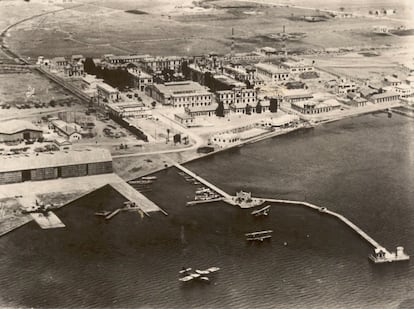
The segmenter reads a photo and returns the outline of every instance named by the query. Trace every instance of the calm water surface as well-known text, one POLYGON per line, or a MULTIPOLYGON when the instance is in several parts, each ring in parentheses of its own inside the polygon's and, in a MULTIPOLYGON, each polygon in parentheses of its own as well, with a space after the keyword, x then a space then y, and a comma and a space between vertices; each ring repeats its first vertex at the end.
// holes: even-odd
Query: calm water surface
MULTIPOLYGON (((0 239, 0 298, 2 306, 35 307, 114 307, 189 308, 197 307, 220 308, 236 307, 245 308, 414 308, 414 270, 410 263, 374 266, 366 259, 372 248, 345 226, 336 220, 299 206, 274 205, 268 218, 261 220, 253 220, 248 211, 218 203, 200 206, 185 207, 185 202, 192 199, 196 186, 189 184, 173 168, 157 173, 158 178, 147 195, 168 212, 169 216, 154 214, 142 220, 136 213, 121 213, 108 223, 93 215, 94 211, 118 208, 125 199, 109 188, 102 189, 56 212, 68 228, 56 230, 41 230, 35 223, 31 223, 0 239), (219 265, 222 269, 211 285, 181 285, 177 280, 177 271, 183 266, 202 268, 219 265), (262 245, 247 245, 243 233, 268 228, 274 229, 273 241, 262 245)), ((408 253, 414 254, 414 186, 413 120, 395 115, 389 120, 384 113, 342 121, 268 140, 189 163, 188 167, 231 193, 241 189, 251 191, 257 196, 304 200, 341 212, 386 247, 393 250, 396 245, 404 245, 408 253)))

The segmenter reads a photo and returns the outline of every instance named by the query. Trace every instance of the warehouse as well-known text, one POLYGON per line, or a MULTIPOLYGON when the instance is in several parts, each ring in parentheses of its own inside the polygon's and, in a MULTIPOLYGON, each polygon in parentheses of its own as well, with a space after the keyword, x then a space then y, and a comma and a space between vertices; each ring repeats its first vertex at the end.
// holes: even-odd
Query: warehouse
POLYGON ((42 130, 31 123, 27 121, 19 120, 13 120, 0 123, 0 142, 19 141, 24 140, 28 140, 37 139, 42 137, 42 130))
POLYGON ((49 153, 43 153, 20 155, 0 157, 0 184, 15 183, 27 181, 36 181, 60 178, 76 177, 101 174, 112 173, 112 159, 108 150, 104 149, 88 150, 79 151, 69 151, 49 153))

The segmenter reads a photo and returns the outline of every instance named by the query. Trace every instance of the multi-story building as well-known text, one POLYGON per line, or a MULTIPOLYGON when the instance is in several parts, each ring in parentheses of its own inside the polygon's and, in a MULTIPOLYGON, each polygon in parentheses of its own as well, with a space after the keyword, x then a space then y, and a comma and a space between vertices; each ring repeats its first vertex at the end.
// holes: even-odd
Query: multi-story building
POLYGON ((244 104, 244 105, 248 104, 252 106, 255 106, 257 101, 257 94, 255 90, 254 89, 240 88, 234 88, 231 90, 216 91, 216 97, 218 101, 223 103, 226 104, 244 104))
POLYGON ((375 104, 379 103, 390 102, 396 102, 400 99, 400 95, 394 91, 385 91, 387 92, 376 93, 369 96, 368 95, 368 100, 375 104))
POLYGON ((151 74, 146 73, 140 69, 135 67, 133 68, 129 68, 128 71, 129 74, 132 78, 133 83, 134 87, 139 89, 140 91, 144 91, 146 86, 153 84, 153 78, 151 74))
POLYGON ((103 82, 100 82, 96 84, 97 93, 99 98, 106 100, 108 102, 114 102, 119 100, 120 98, 120 94, 118 90, 107 84, 103 82))
POLYGON ((277 82, 289 80, 290 74, 289 70, 283 69, 276 65, 269 63, 259 63, 255 65, 255 67, 258 75, 263 77, 266 80, 264 81, 277 82))
POLYGON ((141 63, 142 60, 147 58, 151 58, 151 56, 147 54, 143 55, 119 55, 107 54, 103 56, 103 61, 109 64, 115 65, 121 65, 130 63, 137 64, 141 63))
POLYGON ((287 70, 292 74, 297 74, 305 72, 309 72, 314 71, 314 65, 306 61, 302 60, 294 61, 296 60, 292 60, 290 61, 286 61, 281 63, 281 67, 286 69, 287 70))
POLYGON ((304 101, 291 103, 291 108, 298 111, 303 114, 318 114, 327 112, 338 109, 341 107, 340 103, 334 99, 327 99, 329 100, 321 101, 304 101))
POLYGON ((337 82, 335 86, 336 93, 340 94, 355 93, 357 89, 357 86, 355 82, 346 79, 342 79, 338 81, 337 82))
POLYGON ((210 92, 204 87, 197 83, 190 81, 182 81, 180 82, 170 82, 162 84, 157 84, 149 85, 146 89, 146 94, 153 98, 158 102, 164 105, 169 105, 178 108, 182 108, 198 106, 204 106, 212 104, 212 93, 210 92))
POLYGON ((110 115, 121 118, 145 118, 149 117, 152 113, 150 108, 146 107, 143 103, 135 102, 126 102, 124 103, 115 103, 107 104, 108 111, 110 115))
POLYGON ((164 69, 168 69, 172 70, 177 71, 179 70, 182 64, 183 60, 187 59, 186 58, 177 56, 170 56, 168 57, 155 57, 145 58, 140 61, 144 66, 144 67, 153 71, 154 72, 161 71, 164 69))

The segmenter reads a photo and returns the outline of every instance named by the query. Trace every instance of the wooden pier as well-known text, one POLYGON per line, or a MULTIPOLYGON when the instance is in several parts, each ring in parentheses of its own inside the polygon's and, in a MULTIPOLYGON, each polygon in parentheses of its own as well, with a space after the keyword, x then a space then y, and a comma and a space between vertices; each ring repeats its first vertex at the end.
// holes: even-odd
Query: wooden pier
POLYGON ((177 168, 198 181, 202 184, 216 192, 221 195, 226 199, 231 199, 231 195, 230 195, 216 186, 189 170, 181 165, 177 163, 172 164, 177 168))

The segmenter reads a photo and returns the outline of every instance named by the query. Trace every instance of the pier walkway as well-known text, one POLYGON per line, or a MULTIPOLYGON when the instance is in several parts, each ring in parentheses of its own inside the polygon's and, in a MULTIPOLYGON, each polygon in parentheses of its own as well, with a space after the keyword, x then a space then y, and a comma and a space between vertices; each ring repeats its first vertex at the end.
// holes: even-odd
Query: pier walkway
POLYGON ((265 201, 270 202, 288 204, 292 204, 301 205, 317 210, 321 212, 335 217, 346 224, 368 242, 376 249, 382 249, 387 254, 392 254, 388 251, 371 237, 361 229, 345 217, 342 215, 337 213, 315 205, 307 202, 289 200, 273 199, 268 199, 264 198, 265 201))
POLYGON ((226 199, 230 199, 233 197, 227 193, 219 188, 208 181, 189 170, 181 165, 177 163, 173 163, 174 166, 195 179, 207 187, 208 187, 214 191, 221 195, 226 199))

